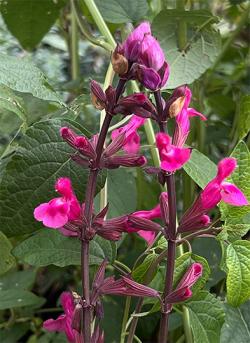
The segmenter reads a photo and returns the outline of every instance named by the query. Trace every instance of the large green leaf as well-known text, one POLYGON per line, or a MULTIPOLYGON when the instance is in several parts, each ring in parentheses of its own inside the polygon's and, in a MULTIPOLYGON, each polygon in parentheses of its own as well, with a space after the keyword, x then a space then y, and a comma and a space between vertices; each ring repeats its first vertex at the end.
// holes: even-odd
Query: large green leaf
POLYGON ((228 273, 227 274, 227 297, 228 303, 234 306, 238 306, 248 300, 250 296, 250 241, 243 241, 239 240, 234 242, 228 246, 226 253, 226 264, 228 273))
POLYGON ((206 186, 209 181, 215 177, 217 170, 215 163, 211 161, 208 157, 202 154, 202 153, 195 149, 193 149, 192 152, 190 160, 183 167, 187 174, 202 188, 206 186))
MULTIPOLYGON (((13 253, 14 255, 24 262, 37 267, 50 265, 52 264, 61 267, 72 265, 81 265, 81 242, 76 238, 66 237, 57 231, 52 229, 44 229, 22 242, 14 248, 13 253)), ((114 261, 116 254, 116 248, 115 243, 105 240, 98 236, 97 236, 90 242, 90 265, 100 264, 106 256, 111 263, 114 261)))
POLYGON ((146 278, 147 284, 153 279, 153 278, 157 272, 157 268, 155 268, 155 272, 150 275, 150 279, 148 279, 147 274, 148 271, 151 266, 155 261, 157 259, 158 255, 154 253, 148 255, 147 256, 142 263, 133 270, 132 275, 133 279, 138 282, 140 283, 144 283, 146 278))
POLYGON ((51 87, 46 78, 39 68, 37 68, 29 58, 19 58, 2 54, 0 54, 0 83, 16 91, 26 93, 30 93, 34 96, 41 99, 49 101, 54 101, 62 104, 62 101, 55 91, 51 87))
MULTIPOLYGON (((73 151, 62 139, 59 133, 60 127, 67 125, 74 129, 78 133, 86 133, 86 131, 74 122, 54 119, 37 123, 28 129, 25 136, 20 141, 19 148, 5 168, 0 185, 0 225, 3 231, 7 236, 20 235, 24 233, 32 232, 42 227, 40 223, 36 222, 33 217, 33 209, 41 203, 46 202, 50 199, 56 197, 54 186, 55 181, 58 177, 67 176, 71 178, 73 186, 77 193, 79 200, 84 200, 85 190, 88 175, 88 171, 83 169, 77 165, 71 160, 70 155, 73 151)), ((98 183, 99 190, 103 183, 101 176, 98 183)))
POLYGON ((201 291, 194 297, 190 301, 185 304, 188 309, 190 317, 190 323, 192 330, 194 339, 194 343, 219 343, 220 339, 220 333, 222 325, 224 321, 224 313, 222 303, 216 298, 211 294, 206 291, 201 291))
POLYGON ((49 30, 59 15, 60 9, 65 5, 66 1, 64 0, 57 1, 49 0, 27 0, 23 1, 17 0, 7 0, 0 3, 0 10, 8 29, 18 40, 24 49, 30 50, 36 47, 43 37, 49 30))
MULTIPOLYGON (((228 178, 228 182, 231 182, 238 186, 248 199, 250 202, 250 182, 249 184, 250 176, 250 153, 248 148, 246 144, 242 141, 240 141, 233 151, 231 156, 236 158, 238 166, 230 178, 228 178)), ((229 205, 225 203, 220 203, 220 209, 222 214, 222 218, 228 223, 239 224, 243 223, 247 223, 244 218, 246 215, 250 213, 250 206, 244 206, 238 207, 229 205)))
POLYGON ((15 259, 11 253, 12 248, 12 244, 11 243, 5 235, 0 231, 0 275, 3 274, 9 270, 14 264, 15 266, 15 259))
POLYGON ((16 271, 12 271, 8 273, 1 277, 0 278, 0 290, 19 289, 28 290, 31 288, 35 281, 36 273, 34 269, 28 269, 30 270, 16 271))
POLYGON ((239 139, 241 139, 245 137, 249 132, 250 128, 250 95, 246 95, 242 97, 240 103, 239 115, 238 124, 238 129, 239 139))
POLYGON ((219 32, 214 29, 211 24, 217 19, 208 12, 203 10, 197 11, 183 11, 174 9, 172 10, 165 10, 161 12, 154 18, 152 26, 153 33, 156 37, 164 50, 166 58, 170 66, 170 77, 166 87, 171 89, 183 84, 190 84, 201 76, 213 63, 220 52, 221 44, 220 36, 219 32), (178 38, 180 35, 183 41, 183 33, 178 33, 179 23, 185 23, 187 27, 187 40, 184 50, 179 50, 178 38))
POLYGON ((225 314, 226 312, 225 322, 222 328, 221 335, 220 343, 250 343, 250 301, 249 301, 237 308, 232 307, 225 303, 225 314))
POLYGON ((135 22, 139 20, 145 16, 149 8, 146 0, 128 0, 125 2, 122 0, 95 0, 96 4, 101 12, 105 20, 111 23, 120 23, 135 22))
POLYGON ((17 289, 10 289, 12 290, 8 290, 0 291, 0 310, 28 306, 33 306, 38 307, 42 305, 45 301, 45 299, 37 296, 29 291, 17 289))

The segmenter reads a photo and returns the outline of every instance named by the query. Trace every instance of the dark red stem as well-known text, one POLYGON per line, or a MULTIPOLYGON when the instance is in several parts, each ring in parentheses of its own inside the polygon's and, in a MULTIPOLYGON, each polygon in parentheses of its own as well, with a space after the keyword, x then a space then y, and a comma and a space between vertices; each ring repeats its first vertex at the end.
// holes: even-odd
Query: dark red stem
MULTIPOLYGON (((85 206, 84 215, 86 219, 87 223, 87 227, 82 233, 81 259, 82 279, 82 294, 84 303, 83 312, 82 331, 83 343, 91 343, 91 328, 92 314, 90 302, 89 274, 89 244, 90 242, 86 234, 89 228, 91 230, 92 221, 92 217, 94 198, 96 189, 98 173, 99 173, 99 164, 103 150, 103 148, 109 127, 112 119, 111 115, 107 113, 104 120, 99 136, 96 148, 96 153, 95 168, 90 170, 87 186, 85 198, 85 206)), ((126 80, 119 80, 116 90, 116 102, 121 95, 123 91, 125 86, 126 80)))

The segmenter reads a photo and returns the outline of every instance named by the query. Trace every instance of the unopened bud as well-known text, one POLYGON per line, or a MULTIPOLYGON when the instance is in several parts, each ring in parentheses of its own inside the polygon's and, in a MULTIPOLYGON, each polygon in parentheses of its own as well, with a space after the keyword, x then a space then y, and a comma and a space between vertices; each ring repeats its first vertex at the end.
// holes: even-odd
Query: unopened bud
POLYGON ((170 105, 169 110, 169 117, 173 118, 177 116, 180 112, 182 109, 185 102, 186 97, 184 96, 182 96, 178 98, 170 105))
POLYGON ((93 106, 97 109, 102 110, 105 108, 106 96, 101 87, 95 80, 92 80, 90 85, 91 87, 91 98, 93 106))
POLYGON ((111 61, 113 68, 114 72, 118 74, 119 75, 123 75, 127 73, 128 69, 128 60, 121 54, 120 54, 116 51, 114 51, 111 56, 111 61))

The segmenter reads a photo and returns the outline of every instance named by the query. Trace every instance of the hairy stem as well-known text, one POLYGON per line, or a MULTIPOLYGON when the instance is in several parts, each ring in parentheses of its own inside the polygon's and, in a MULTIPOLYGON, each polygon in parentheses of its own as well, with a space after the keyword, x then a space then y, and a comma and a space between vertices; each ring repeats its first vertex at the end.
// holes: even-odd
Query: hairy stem
POLYGON ((167 262, 165 282, 165 287, 163 295, 163 310, 161 318, 160 327, 159 337, 158 339, 159 343, 163 342, 167 342, 168 332, 168 327, 169 315, 168 304, 165 303, 165 300, 172 290, 173 284, 174 268, 175 264, 176 246, 175 238, 176 234, 176 201, 175 182, 174 175, 172 174, 166 177, 167 189, 168 193, 169 215, 169 225, 168 229, 171 239, 168 240, 167 262))
MULTIPOLYGON (((99 136, 96 148, 96 157, 95 164, 96 168, 90 170, 87 186, 86 194, 85 199, 85 207, 84 214, 86 219, 87 225, 87 229, 90 229, 92 224, 92 212, 97 181, 97 177, 99 172, 99 164, 108 130, 112 119, 111 115, 107 113, 103 122, 99 136)), ((81 239, 82 239, 81 259, 82 275, 82 288, 84 303, 83 311, 82 332, 84 338, 84 342, 90 342, 91 338, 91 309, 90 305, 89 274, 89 241, 85 234, 87 230, 83 230, 81 239)), ((116 100, 118 100, 124 89, 126 81, 124 80, 120 80, 117 86, 116 91, 116 100)))

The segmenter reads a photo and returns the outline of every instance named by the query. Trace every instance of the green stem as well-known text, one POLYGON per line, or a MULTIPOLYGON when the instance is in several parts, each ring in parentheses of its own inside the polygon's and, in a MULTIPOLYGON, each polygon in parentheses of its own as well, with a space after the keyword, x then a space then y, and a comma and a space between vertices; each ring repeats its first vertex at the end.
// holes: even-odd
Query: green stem
POLYGON ((78 36, 77 23, 76 18, 74 14, 74 8, 73 10, 74 5, 73 0, 71 0, 71 42, 70 46, 71 52, 71 76, 73 81, 79 77, 79 63, 78 42, 79 44, 78 36))
POLYGON ((112 46, 108 43, 105 41, 101 39, 99 39, 93 36, 88 27, 87 24, 81 14, 81 9, 79 5, 78 1, 72 1, 72 9, 77 21, 79 28, 81 32, 87 40, 91 42, 93 44, 102 47, 106 50, 110 52, 112 50, 112 46))
POLYGON ((102 16, 94 1, 95 0, 84 0, 84 1, 90 12, 94 20, 102 35, 106 38, 108 42, 112 47, 113 49, 116 45, 116 43, 111 33, 102 16))
POLYGON ((125 341, 126 332, 126 328, 129 316, 130 307, 131 301, 131 296, 127 296, 125 305, 123 317, 122 326, 121 334, 120 343, 124 343, 125 341))
MULTIPOLYGON (((185 20, 181 19, 178 23, 178 42, 179 50, 181 51, 185 49, 187 42, 187 24, 185 20)), ((185 11, 185 0, 176 0, 176 8, 181 10, 185 11)))

